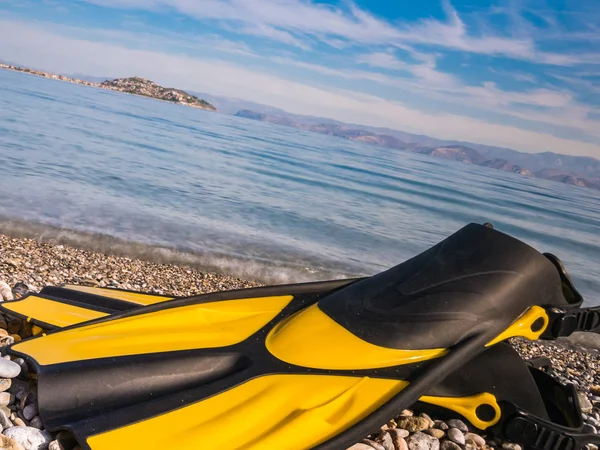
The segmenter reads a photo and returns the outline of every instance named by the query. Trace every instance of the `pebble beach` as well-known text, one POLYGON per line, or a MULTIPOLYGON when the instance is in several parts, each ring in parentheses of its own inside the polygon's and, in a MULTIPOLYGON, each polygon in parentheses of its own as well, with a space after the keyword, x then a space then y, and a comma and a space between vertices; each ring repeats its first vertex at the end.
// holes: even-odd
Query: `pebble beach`
MULTIPOLYGON (((259 283, 221 274, 209 273, 189 267, 158 263, 99 253, 35 239, 0 235, 0 296, 4 301, 18 298, 30 291, 35 292, 48 285, 75 284, 136 290, 174 296, 181 296, 259 286, 259 283)), ((29 370, 23 359, 4 356, 0 361, 0 450, 79 450, 76 442, 66 432, 54 433, 45 430, 37 411, 34 380, 28 379, 29 370)), ((415 410, 398 411, 397 417, 382 425, 379 433, 367 436, 350 450, 483 450, 492 449, 521 450, 519 443, 499 442, 471 429, 469 425, 458 419, 443 421, 415 410)), ((586 430, 593 433, 600 429, 600 357, 598 353, 572 347, 563 343, 534 343, 521 339, 512 339, 511 344, 526 359, 541 356, 549 357, 553 365, 552 373, 559 381, 573 383, 578 389, 586 430)), ((0 350, 16 341, 30 337, 35 331, 31 325, 13 317, 0 315, 0 350)), ((589 444, 591 450, 598 448, 589 444)))

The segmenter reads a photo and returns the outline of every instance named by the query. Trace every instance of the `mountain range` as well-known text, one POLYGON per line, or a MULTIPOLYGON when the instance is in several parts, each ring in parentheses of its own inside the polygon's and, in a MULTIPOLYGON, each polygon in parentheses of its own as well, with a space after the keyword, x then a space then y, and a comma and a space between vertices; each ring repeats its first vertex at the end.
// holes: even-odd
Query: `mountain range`
MULTIPOLYGON (((191 92, 216 106, 218 111, 244 118, 261 121, 329 135, 379 146, 430 155, 436 157, 515 173, 527 176, 545 179, 600 190, 600 160, 589 157, 565 155, 552 152, 534 153, 526 153, 511 149, 468 142, 438 139, 423 135, 409 133, 393 129, 345 123, 327 118, 293 114, 284 110, 255 102, 200 92, 191 92)), ((77 75, 81 78, 96 82, 106 78, 77 75)))
POLYGON ((438 139, 422 135, 408 133, 398 130, 350 124, 324 118, 291 114, 283 110, 256 103, 222 97, 201 93, 202 97, 214 104, 222 112, 245 118, 299 129, 390 148, 409 151, 515 173, 527 176, 555 181, 600 190, 600 160, 589 157, 565 155, 552 152, 534 153, 520 152, 516 150, 473 143, 438 139))

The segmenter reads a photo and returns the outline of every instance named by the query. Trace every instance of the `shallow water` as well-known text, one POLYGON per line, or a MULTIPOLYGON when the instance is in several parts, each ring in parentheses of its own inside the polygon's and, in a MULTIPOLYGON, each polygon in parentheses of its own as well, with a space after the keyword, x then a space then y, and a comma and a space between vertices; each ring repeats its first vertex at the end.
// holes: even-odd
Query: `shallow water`
MULTIPOLYGON (((469 222, 492 222, 496 228, 518 237, 542 251, 554 253, 562 259, 590 304, 600 304, 600 192, 587 189, 360 143, 135 96, 0 70, 0 152, 3 170, 0 176, 0 214, 24 227, 23 223, 39 223, 68 230, 71 239, 93 246, 110 246, 101 234, 148 246, 131 245, 130 253, 153 251, 155 256, 224 268, 246 277, 258 277, 274 283, 371 274, 396 264, 435 244, 469 222), (172 251, 155 249, 168 246, 172 251)), ((44 233, 62 233, 48 229, 44 233)))

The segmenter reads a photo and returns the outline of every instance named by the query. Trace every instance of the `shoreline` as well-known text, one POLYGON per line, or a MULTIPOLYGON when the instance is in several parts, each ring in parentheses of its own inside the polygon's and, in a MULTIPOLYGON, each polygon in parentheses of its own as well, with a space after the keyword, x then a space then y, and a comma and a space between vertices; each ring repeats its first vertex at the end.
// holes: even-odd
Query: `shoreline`
MULTIPOLYGON (((24 283, 30 291, 39 291, 43 286, 67 283, 106 287, 114 287, 172 296, 183 296, 260 286, 260 284, 229 275, 221 275, 182 265, 159 263, 123 256, 116 256, 58 243, 46 242, 33 238, 23 237, 12 237, 0 232, 0 281, 8 284, 17 299, 17 283, 24 283)), ((600 429, 600 357, 598 353, 585 352, 572 348, 560 342, 531 342, 515 337, 508 342, 526 359, 544 355, 552 360, 556 378, 563 382, 575 382, 580 395, 580 402, 584 401, 587 424, 600 429)), ((397 436, 401 433, 407 441, 422 439, 425 433, 439 443, 445 441, 439 432, 409 432, 401 428, 400 424, 409 421, 401 416, 395 418, 402 421, 397 423, 393 419, 386 425, 382 424, 382 431, 378 434, 372 434, 350 448, 354 450, 376 450, 382 448, 376 445, 386 440, 391 433, 397 436)), ((41 427, 41 422, 35 419, 21 421, 29 428, 41 427)), ((492 440, 484 446, 474 447, 479 449, 506 448, 500 443, 494 446, 492 440)), ((24 416, 17 401, 14 406, 14 417, 24 416)), ((48 440, 58 438, 53 434, 46 436, 48 440)), ((6 316, 5 321, 11 324, 10 316, 6 316)), ((485 437, 485 433, 478 433, 475 429, 474 433, 485 437)), ((474 439, 472 432, 464 434, 474 439)), ((18 382, 13 389, 20 389, 18 382)), ((414 410, 415 418, 419 410, 414 410)), ((521 447, 509 447, 516 450, 521 447)), ((0 293, 6 294, 1 288, 0 293)), ((431 419, 438 419, 432 415, 431 419)))
POLYGON ((166 100, 161 98, 113 88, 105 86, 101 83, 69 77, 63 75, 42 71, 31 69, 24 67, 7 64, 0 62, 0 69, 2 69, 34 76, 81 85, 101 89, 108 91, 118 92, 126 94, 165 102, 165 103, 181 105, 203 110, 214 112, 218 112, 218 109, 211 104, 212 108, 202 106, 183 102, 166 100))

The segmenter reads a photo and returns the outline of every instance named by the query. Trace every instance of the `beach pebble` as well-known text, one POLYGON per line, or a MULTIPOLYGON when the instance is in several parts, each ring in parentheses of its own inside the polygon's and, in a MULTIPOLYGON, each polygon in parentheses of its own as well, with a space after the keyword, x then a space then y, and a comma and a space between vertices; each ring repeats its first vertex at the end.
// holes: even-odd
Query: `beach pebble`
POLYGON ((3 410, 0 410, 0 426, 4 429, 9 428, 14 426, 14 425, 9 418, 9 414, 5 414, 7 413, 3 410))
POLYGON ((393 442, 392 437, 388 432, 385 432, 380 434, 380 435, 376 440, 377 443, 381 444, 384 450, 395 450, 393 442))
POLYGON ((7 392, 4 392, 0 393, 0 405, 5 406, 7 406, 11 404, 15 399, 14 395, 11 394, 7 392))
POLYGON ((360 442, 370 446, 372 449, 377 450, 387 450, 380 444, 370 439, 364 439, 360 442))
POLYGON ((394 437, 393 440, 395 450, 408 450, 408 445, 405 439, 400 437, 394 437))
POLYGON ((38 413, 38 409, 37 404, 33 403, 24 407, 23 412, 23 416, 26 420, 30 420, 35 417, 38 413))
POLYGON ((449 429, 449 426, 444 422, 439 420, 435 420, 434 423, 434 428, 441 429, 439 430, 445 431, 449 429))
POLYGON ((406 438, 406 442, 409 450, 439 450, 440 446, 440 441, 433 437, 420 431, 418 431, 406 438))
POLYGON ((19 299, 24 296, 29 292, 29 288, 25 283, 21 282, 17 282, 13 287, 12 289, 12 293, 14 294, 15 299, 19 299))
POLYGON ((447 431, 447 435, 450 440, 460 445, 464 445, 465 443, 465 439, 464 435, 459 429, 452 427, 447 431))
POLYGON ((13 362, 17 364, 21 367, 21 373, 25 373, 26 374, 29 370, 28 366, 26 362, 23 358, 17 358, 13 359, 13 362))
POLYGON ((588 423, 587 423, 583 425, 582 430, 582 431, 586 433, 590 433, 597 434, 597 432, 596 428, 592 425, 588 423))
POLYGON ((65 447, 57 440, 55 440, 51 442, 50 443, 48 447, 48 450, 65 450, 65 447))
POLYGON ((0 301, 3 301, 14 300, 13 294, 11 289, 9 285, 5 282, 4 281, 0 281, 0 301))
POLYGON ((40 417, 36 415, 36 416, 32 418, 29 424, 29 426, 39 429, 43 429, 43 425, 40 417))
POLYGON ((442 430, 436 428, 432 428, 427 430, 424 432, 438 439, 442 439, 445 435, 446 433, 442 430))
POLYGON ((13 419, 15 427, 25 427, 27 426, 25 422, 21 418, 17 417, 13 419))
POLYGON ((522 450, 520 445, 516 443, 512 443, 506 442, 502 444, 502 449, 505 450, 522 450))
POLYGON ((48 445, 52 440, 50 433, 36 429, 36 428, 24 426, 26 427, 12 427, 5 430, 3 434, 13 439, 23 446, 24 450, 43 450, 47 449, 48 445))
POLYGON ((462 450, 460 446, 457 444, 449 440, 442 440, 440 446, 440 450, 462 450))
POLYGON ((397 437, 398 438, 403 438, 408 437, 410 433, 407 430, 399 428, 394 428, 396 429, 391 429, 387 431, 389 432, 392 437, 393 438, 397 437))
POLYGON ((369 445, 362 443, 358 443, 346 449, 349 450, 374 450, 372 449, 374 448, 369 445))
POLYGON ((4 337, 9 335, 7 330, 2 328, 0 328, 0 337, 4 337))
POLYGON ((455 428, 459 430, 464 433, 468 432, 468 428, 464 422, 458 419, 451 419, 446 422, 449 427, 451 428, 455 428))
POLYGON ((593 410, 593 406, 591 402, 586 394, 582 392, 578 392, 578 398, 580 403, 581 409, 582 412, 588 414, 586 413, 591 413, 593 410))
POLYGON ((479 447, 483 447, 487 444, 486 443, 485 439, 477 434, 473 433, 467 433, 466 435, 465 433, 465 438, 466 442, 471 441, 477 446, 479 447))
POLYGON ((591 386, 590 389, 591 394, 595 396, 600 396, 600 385, 593 385, 595 386, 591 386))
POLYGON ((11 379, 7 378, 0 378, 0 392, 2 392, 6 391, 11 387, 12 383, 11 379))
MULTIPOLYGON (((0 357, 0 378, 14 378, 18 376, 21 371, 21 367, 14 362, 0 357)), ((1 339, 6 339, 6 337, 5 337, 1 339)))
POLYGON ((15 440, 9 437, 2 434, 0 434, 0 450, 24 450, 23 446, 20 444, 15 440))
POLYGON ((406 409, 401 412, 401 416, 412 416, 414 415, 413 411, 406 409))
POLYGON ((403 416, 396 419, 399 428, 402 428, 410 432, 416 432, 425 430, 429 428, 429 421, 422 417, 407 416, 403 416))
POLYGON ((0 337, 0 347, 6 347, 13 344, 15 341, 13 337, 9 335, 9 336, 0 337))
POLYGON ((427 420, 428 420, 429 424, 429 428, 433 427, 434 425, 434 421, 427 415, 428 414, 422 413, 419 415, 427 420))

